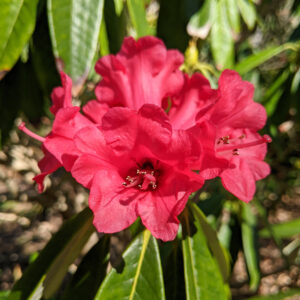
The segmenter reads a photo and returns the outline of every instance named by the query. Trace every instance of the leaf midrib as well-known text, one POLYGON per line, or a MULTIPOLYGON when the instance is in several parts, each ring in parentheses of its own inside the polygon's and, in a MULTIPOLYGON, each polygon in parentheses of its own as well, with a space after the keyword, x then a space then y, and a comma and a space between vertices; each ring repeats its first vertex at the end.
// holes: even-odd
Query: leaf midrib
POLYGON ((140 273, 141 273, 142 264, 144 259, 147 248, 151 235, 150 231, 146 230, 145 230, 143 235, 144 235, 143 239, 143 243, 140 256, 139 259, 136 272, 131 290, 129 298, 129 300, 133 300, 133 299, 136 289, 140 273))

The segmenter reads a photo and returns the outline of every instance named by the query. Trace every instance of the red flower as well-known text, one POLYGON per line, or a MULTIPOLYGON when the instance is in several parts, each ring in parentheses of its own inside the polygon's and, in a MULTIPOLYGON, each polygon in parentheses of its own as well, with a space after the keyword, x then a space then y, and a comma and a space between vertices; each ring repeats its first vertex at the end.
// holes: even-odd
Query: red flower
POLYGON ((162 41, 152 36, 148 36, 135 41, 131 36, 124 39, 120 52, 116 55, 109 55, 99 59, 95 66, 96 72, 102 76, 102 79, 95 90, 96 97, 102 103, 106 103, 110 106, 123 106, 138 110, 143 104, 148 103, 155 104, 161 107, 162 99, 176 94, 182 88, 183 82, 183 75, 178 68, 183 62, 183 57, 181 53, 176 50, 167 50, 162 41))
POLYGON ((89 204, 94 213, 94 224, 99 232, 111 233, 122 230, 134 222, 139 215, 143 223, 152 233, 156 237, 165 241, 175 239, 179 222, 177 216, 183 209, 188 199, 189 194, 202 186, 203 180, 197 175, 189 170, 188 164, 191 158, 198 159, 201 153, 201 145, 193 139, 193 134, 188 131, 173 131, 165 112, 155 105, 144 105, 138 112, 125 108, 111 108, 103 118, 102 127, 88 126, 77 132, 74 138, 75 145, 81 153, 75 163, 71 171, 74 178, 86 187, 91 189, 89 204))

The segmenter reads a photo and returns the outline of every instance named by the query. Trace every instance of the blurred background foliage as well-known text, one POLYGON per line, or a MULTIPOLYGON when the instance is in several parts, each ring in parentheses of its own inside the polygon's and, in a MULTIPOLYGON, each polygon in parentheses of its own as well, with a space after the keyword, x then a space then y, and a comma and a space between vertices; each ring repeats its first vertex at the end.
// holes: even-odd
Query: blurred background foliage
MULTIPOLYGON (((36 160, 41 157, 39 145, 16 131, 15 126, 20 117, 28 121, 39 134, 45 135, 50 128, 51 118, 49 111, 51 90, 60 83, 58 71, 63 70, 73 78, 73 100, 82 104, 94 97, 93 90, 100 78, 93 69, 96 60, 102 56, 119 51, 124 36, 131 35, 137 38, 147 35, 155 35, 162 39, 168 48, 176 48, 185 54, 185 63, 181 68, 189 73, 200 72, 216 87, 218 77, 224 68, 236 69, 247 80, 255 84, 255 100, 263 104, 267 110, 268 122, 264 130, 272 136, 267 159, 272 168, 272 175, 257 184, 257 195, 248 206, 227 193, 217 181, 207 182, 203 189, 191 196, 191 200, 197 203, 207 218, 199 216, 195 207, 190 208, 197 222, 192 226, 201 227, 209 244, 211 232, 205 230, 204 220, 215 230, 226 255, 231 275, 230 287, 234 299, 245 299, 257 294, 277 294, 276 299, 283 299, 289 295, 299 294, 300 282, 300 157, 300 1, 295 0, 111 0, 1 0, 0 5, 0 129, 1 143, 0 226, 3 236, 1 243, 13 243, 17 245, 1 251, 0 265, 3 283, 0 289, 9 290, 30 263, 29 269, 15 287, 13 291, 24 291, 27 298, 42 296, 47 299, 77 299, 82 291, 87 299, 108 299, 105 293, 110 290, 110 280, 116 284, 116 275, 111 275, 99 291, 108 262, 108 248, 113 258, 141 231, 138 223, 122 234, 103 239, 95 238, 93 246, 82 252, 88 238, 92 233, 89 226, 91 216, 85 211, 68 221, 55 237, 57 242, 50 242, 38 257, 38 263, 30 264, 62 222, 81 210, 86 204, 87 192, 60 170, 48 182, 48 190, 42 195, 38 195, 30 183, 32 176, 38 172, 36 160), (19 238, 27 232, 36 230, 44 222, 51 224, 50 236, 34 233, 40 244, 24 252, 24 245, 30 241, 19 238), (72 239, 77 235, 87 237, 82 240, 72 239), (10 215, 10 225, 2 225, 10 215), (71 256, 67 249, 76 249, 71 256), (12 259, 12 251, 19 257, 12 259), (57 276, 53 279, 53 269, 57 276)), ((199 299, 185 290, 184 273, 183 261, 188 261, 186 241, 180 244, 181 235, 174 242, 161 245, 145 234, 138 236, 134 243, 139 250, 145 240, 154 252, 160 250, 167 299, 199 299)), ((124 260, 134 260, 135 252, 128 247, 124 260)), ((186 234, 190 229, 183 216, 182 235, 186 234)), ((12 294, 9 299, 27 299, 12 294)), ((223 285, 223 294, 230 294, 223 285)), ((162 271, 158 268, 156 272, 160 277, 162 271)), ((111 258, 113 264, 117 259, 111 258)))

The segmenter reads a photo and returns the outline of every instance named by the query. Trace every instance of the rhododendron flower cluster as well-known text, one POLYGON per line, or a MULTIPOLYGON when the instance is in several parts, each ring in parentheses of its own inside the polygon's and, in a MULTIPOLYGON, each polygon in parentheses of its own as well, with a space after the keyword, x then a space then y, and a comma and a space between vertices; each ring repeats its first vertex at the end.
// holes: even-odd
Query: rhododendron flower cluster
POLYGON ((243 81, 237 72, 229 70, 223 71, 218 81, 218 89, 212 89, 207 79, 197 72, 190 77, 179 69, 184 59, 182 54, 176 50, 167 50, 162 41, 154 37, 145 37, 138 40, 128 37, 124 41, 120 52, 116 55, 109 55, 102 58, 96 63, 95 69, 101 76, 101 80, 95 89, 96 100, 89 101, 82 109, 72 105, 72 81, 66 74, 61 73, 62 87, 55 88, 51 96, 53 104, 50 109, 54 116, 52 131, 44 138, 39 137, 28 130, 23 123, 19 127, 24 132, 41 141, 44 158, 38 163, 42 173, 34 178, 38 185, 39 191, 43 192, 43 181, 46 175, 63 166, 81 184, 90 190, 89 205, 94 214, 94 224, 99 232, 111 233, 123 230, 140 217, 142 222, 156 238, 166 241, 174 239, 177 233, 179 223, 178 216, 183 210, 191 193, 200 189, 205 181, 220 176, 224 188, 246 203, 253 198, 255 191, 255 183, 269 174, 270 168, 264 161, 270 136, 261 136, 258 132, 266 123, 266 113, 264 107, 253 101, 254 87, 249 82, 243 81))

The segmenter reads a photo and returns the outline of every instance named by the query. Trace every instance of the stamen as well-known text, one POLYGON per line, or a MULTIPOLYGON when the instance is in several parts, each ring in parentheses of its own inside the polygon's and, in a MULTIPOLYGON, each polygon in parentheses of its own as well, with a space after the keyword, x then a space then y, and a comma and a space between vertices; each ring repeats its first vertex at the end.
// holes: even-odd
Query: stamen
POLYGON ((218 152, 222 152, 232 150, 245 148, 258 145, 265 143, 270 143, 272 140, 270 136, 268 135, 264 135, 264 136, 257 140, 252 142, 236 145, 221 147, 215 150, 218 152))
POLYGON ((43 143, 45 142, 45 138, 38 135, 34 133, 27 128, 26 127, 24 122, 21 122, 19 126, 18 125, 19 130, 23 131, 24 133, 33 138, 43 143))

